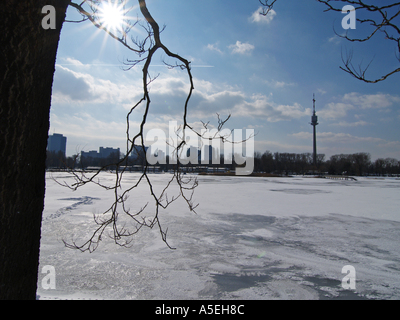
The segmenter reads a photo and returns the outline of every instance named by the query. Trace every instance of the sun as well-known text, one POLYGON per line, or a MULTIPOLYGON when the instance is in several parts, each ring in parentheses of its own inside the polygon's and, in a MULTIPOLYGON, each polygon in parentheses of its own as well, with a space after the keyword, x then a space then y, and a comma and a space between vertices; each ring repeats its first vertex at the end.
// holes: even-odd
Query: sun
POLYGON ((118 4, 118 2, 113 2, 109 0, 108 2, 104 2, 99 8, 99 18, 101 23, 106 30, 114 32, 123 30, 124 21, 125 17, 125 12, 123 4, 118 4))

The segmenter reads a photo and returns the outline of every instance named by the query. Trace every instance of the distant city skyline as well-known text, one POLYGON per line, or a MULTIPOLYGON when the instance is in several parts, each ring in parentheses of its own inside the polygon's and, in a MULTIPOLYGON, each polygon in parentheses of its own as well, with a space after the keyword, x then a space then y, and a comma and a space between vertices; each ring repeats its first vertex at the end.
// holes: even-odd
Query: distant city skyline
MULTIPOLYGON (((223 156, 223 149, 221 150, 210 145, 206 146, 209 148, 204 148, 204 146, 200 149, 195 146, 189 145, 186 150, 185 156, 187 161, 193 164, 191 160, 196 158, 198 166, 204 164, 206 165, 216 163, 223 163, 224 160, 218 161, 216 157, 223 156), (198 156, 193 157, 192 152, 198 156), (202 151, 206 152, 203 155, 202 151)), ((120 157, 124 155, 120 148, 106 147, 100 146, 96 152, 96 150, 82 151, 78 152, 79 156, 95 159, 105 159, 116 152, 120 157)), ((152 162, 163 163, 169 163, 164 160, 169 154, 169 147, 167 147, 166 153, 150 143, 149 145, 145 146, 144 153, 147 157, 148 150, 152 154, 151 159, 147 159, 152 164, 152 162)), ((322 160, 319 156, 325 155, 324 161, 328 161, 331 158, 322 153, 316 153, 317 159, 314 159, 313 144, 315 144, 311 135, 311 144, 310 151, 302 153, 292 152, 282 152, 270 150, 266 150, 272 155, 276 154, 296 154, 300 155, 309 154, 314 165, 322 160)), ((136 160, 142 152, 143 148, 141 145, 135 145, 129 157, 136 160)), ((369 161, 374 162, 378 159, 392 159, 400 161, 400 159, 395 157, 382 157, 378 156, 375 159, 371 157, 369 161)), ((345 155, 351 156, 361 152, 351 152, 349 153, 339 153, 331 156, 335 156, 335 162, 338 155, 339 156, 345 155)), ((67 142, 67 138, 61 134, 57 133, 53 133, 53 135, 49 135, 49 141, 51 141, 50 137, 55 135, 59 141, 61 136, 67 142)), ((48 151, 62 151, 57 148, 50 150, 48 145, 48 151)), ((316 120, 313 115, 311 121, 316 120)), ((265 152, 254 151, 261 154, 265 152)), ((371 155, 367 152, 363 154, 371 155)))
MULTIPOLYGON (((324 158, 324 154, 307 153, 271 152, 260 153, 256 151, 253 158, 246 153, 243 163, 240 154, 235 153, 234 157, 222 155, 219 149, 211 145, 189 146, 183 149, 178 159, 183 171, 202 173, 207 172, 246 175, 273 174, 284 175, 303 174, 313 174, 317 171, 325 174, 359 176, 366 175, 383 176, 381 175, 400 176, 400 161, 396 158, 387 157, 372 160, 369 153, 356 152, 349 154, 339 154, 324 158)), ((130 171, 139 171, 148 166, 155 172, 172 170, 177 163, 174 152, 164 148, 158 149, 156 145, 147 146, 135 145, 129 157, 122 163, 122 167, 126 167, 130 171)), ((102 167, 117 168, 116 164, 122 155, 119 148, 105 147, 99 147, 99 151, 93 150, 85 152, 81 151, 79 161, 72 157, 63 160, 56 154, 48 154, 47 161, 47 168, 83 167, 91 170, 102 167)), ((54 145, 56 140, 66 142, 66 138, 61 134, 55 134, 48 138, 54 145)), ((318 119, 311 117, 311 124, 316 124, 318 119)), ((52 148, 56 153, 61 151, 58 146, 52 148)))
POLYGON ((112 155, 115 155, 115 152, 120 158, 120 148, 104 147, 100 146, 102 147, 99 147, 99 151, 93 150, 87 152, 83 151, 80 152, 81 157, 103 158, 106 158, 112 155))

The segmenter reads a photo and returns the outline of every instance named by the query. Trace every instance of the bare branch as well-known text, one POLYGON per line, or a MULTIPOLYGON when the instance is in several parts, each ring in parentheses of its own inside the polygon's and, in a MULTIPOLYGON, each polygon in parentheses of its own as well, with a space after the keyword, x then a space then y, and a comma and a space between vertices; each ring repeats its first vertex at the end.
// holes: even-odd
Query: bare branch
POLYGON ((272 0, 270 4, 270 0, 264 0, 266 1, 259 0, 259 1, 264 8, 262 8, 262 12, 260 12, 260 14, 266 16, 272 10, 274 5, 277 0, 272 0))
MULTIPOLYGON (((73 2, 70 3, 70 6, 76 8, 82 16, 82 20, 76 21, 67 21, 70 22, 82 22, 87 20, 91 21, 93 25, 97 28, 106 32, 110 36, 119 42, 124 46, 130 50, 135 52, 139 54, 143 53, 145 51, 143 47, 134 43, 138 47, 135 48, 128 44, 126 37, 127 33, 139 22, 137 21, 133 24, 130 22, 126 22, 126 26, 122 31, 122 35, 118 36, 108 29, 100 20, 98 14, 98 5, 99 7, 98 1, 90 0, 92 1, 83 1, 80 5, 73 2), (90 3, 89 5, 92 12, 87 11, 83 8, 83 4, 90 3)), ((126 13, 130 10, 126 10, 125 14, 126 13)))
MULTIPOLYGON (((381 3, 378 0, 379 4, 368 4, 363 0, 316 0, 326 6, 325 12, 330 11, 342 12, 344 5, 348 4, 353 6, 357 12, 366 14, 369 18, 357 18, 357 21, 362 25, 368 25, 373 28, 365 37, 350 37, 346 31, 345 35, 340 34, 335 31, 336 35, 351 42, 365 42, 369 40, 379 32, 377 31, 384 33, 386 39, 395 42, 396 46, 395 58, 400 62, 400 27, 398 24, 398 18, 400 15, 400 2, 392 1, 392 3, 381 3)), ((344 65, 341 69, 358 79, 367 83, 376 83, 384 80, 395 73, 400 72, 400 68, 396 68, 377 79, 371 80, 367 79, 365 75, 370 64, 363 70, 356 70, 351 63, 351 58, 349 57, 345 59, 342 58, 344 65)), ((277 0, 259 0, 259 1, 263 7, 261 14, 265 16, 271 11, 277 0)))
MULTIPOLYGON (((70 243, 63 241, 67 247, 92 252, 97 248, 107 229, 111 231, 107 234, 117 244, 123 246, 129 246, 133 239, 132 237, 144 227, 149 228, 158 227, 162 239, 168 247, 172 249, 167 240, 167 229, 164 230, 159 216, 160 212, 179 199, 183 199, 190 211, 196 213, 197 204, 193 202, 194 191, 198 184, 197 178, 184 176, 180 168, 179 155, 182 151, 185 144, 185 130, 191 130, 201 137, 201 133, 196 132, 187 120, 189 103, 194 87, 192 74, 189 61, 172 51, 162 43, 160 34, 165 28, 161 29, 148 10, 145 0, 138 0, 141 12, 146 22, 137 24, 146 31, 147 35, 142 39, 130 37, 135 48, 127 44, 127 36, 118 38, 103 26, 97 19, 98 1, 88 0, 78 4, 70 4, 75 8, 87 19, 91 21, 97 28, 103 30, 130 50, 138 57, 134 59, 128 59, 124 62, 127 71, 140 63, 144 63, 142 70, 142 81, 143 91, 142 96, 131 108, 126 117, 126 155, 113 164, 100 168, 95 172, 68 170, 74 179, 74 184, 58 183, 71 189, 75 190, 90 183, 107 190, 113 191, 113 203, 102 213, 93 217, 97 226, 88 240, 79 245, 75 240, 70 243), (145 148, 145 126, 151 106, 151 98, 148 86, 158 77, 151 77, 149 71, 153 57, 158 50, 163 51, 174 63, 165 63, 168 68, 178 68, 186 73, 190 86, 183 107, 183 114, 182 118, 183 124, 181 128, 182 137, 177 130, 177 142, 173 149, 173 153, 176 158, 176 167, 167 185, 159 193, 154 189, 149 173, 149 163, 143 158, 144 165, 142 173, 136 182, 127 187, 123 183, 122 178, 126 170, 126 165, 129 155, 139 146, 143 152, 145 148), (154 206, 154 211, 151 218, 148 218, 150 206, 148 202, 137 210, 131 210, 128 199, 130 193, 143 184, 147 186, 150 195, 154 206), (139 106, 144 106, 142 118, 137 133, 131 136, 130 117, 139 106), (106 185, 98 179, 101 172, 111 166, 116 167, 113 185, 106 185), (178 193, 174 192, 171 198, 170 193, 173 185, 178 186, 178 193), (91 13, 83 9, 83 4, 87 4, 91 9, 91 13), (130 221, 128 226, 126 220, 130 221)), ((220 131, 230 116, 223 120, 218 116, 218 131, 220 131)), ((215 137, 219 139, 227 137, 215 137)))
MULTIPOLYGON (((339 34, 335 31, 336 35, 351 42, 365 42, 369 40, 380 31, 385 35, 385 39, 395 42, 397 47, 395 55, 398 61, 400 62, 400 27, 395 24, 399 22, 396 20, 400 15, 400 2, 395 2, 387 4, 378 4, 380 5, 367 4, 362 0, 316 0, 328 7, 325 11, 335 11, 342 12, 343 3, 353 5, 356 11, 363 12, 370 17, 362 19, 357 17, 357 21, 361 24, 369 25, 373 28, 365 37, 350 38, 347 32, 343 35, 339 34)), ((371 80, 366 78, 366 73, 372 61, 364 68, 362 68, 360 63, 357 71, 352 64, 352 52, 346 59, 342 58, 344 66, 340 68, 354 77, 367 83, 376 83, 384 80, 395 73, 400 72, 400 68, 396 68, 389 72, 379 78, 371 80)))

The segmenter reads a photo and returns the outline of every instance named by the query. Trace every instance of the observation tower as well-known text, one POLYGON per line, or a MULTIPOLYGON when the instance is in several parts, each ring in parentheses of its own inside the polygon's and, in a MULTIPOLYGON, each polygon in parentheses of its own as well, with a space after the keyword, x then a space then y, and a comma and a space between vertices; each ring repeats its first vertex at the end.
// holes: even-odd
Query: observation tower
POLYGON ((317 164, 317 157, 316 138, 316 127, 318 124, 318 117, 316 116, 315 105, 315 94, 313 94, 313 114, 311 118, 311 123, 310 123, 313 127, 313 163, 315 167, 317 164))

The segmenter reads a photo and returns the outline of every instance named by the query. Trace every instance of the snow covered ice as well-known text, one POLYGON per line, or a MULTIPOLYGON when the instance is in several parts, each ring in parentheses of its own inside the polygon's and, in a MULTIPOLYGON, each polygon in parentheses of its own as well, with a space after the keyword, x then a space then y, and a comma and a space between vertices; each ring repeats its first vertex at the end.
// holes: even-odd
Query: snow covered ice
MULTIPOLYGON (((113 192, 103 190, 94 185, 87 185, 74 192, 59 185, 51 179, 51 175, 60 181, 73 182, 66 173, 47 173, 46 194, 42 226, 41 248, 37 296, 41 299, 400 299, 400 180, 393 178, 358 178, 357 182, 303 177, 283 178, 229 177, 198 176, 199 182, 194 198, 199 204, 197 214, 191 213, 184 201, 178 201, 159 214, 163 225, 168 228, 168 242, 177 250, 170 250, 163 242, 157 228, 140 230, 129 248, 119 247, 105 237, 93 254, 65 248, 62 240, 87 239, 94 229, 93 213, 100 213, 111 204, 113 192), (56 289, 43 290, 41 282, 45 275, 40 272, 45 265, 54 266, 56 274, 56 289), (340 272, 345 265, 353 265, 356 271, 356 290, 344 289, 341 280, 347 275, 340 272)), ((134 192, 128 200, 132 207, 143 205, 149 190, 142 188, 134 192)), ((170 177, 166 174, 150 174, 155 187, 164 187, 170 177)), ((124 178, 127 183, 137 178, 137 173, 127 173, 124 178)), ((112 181, 114 174, 103 172, 100 179, 112 181)))

